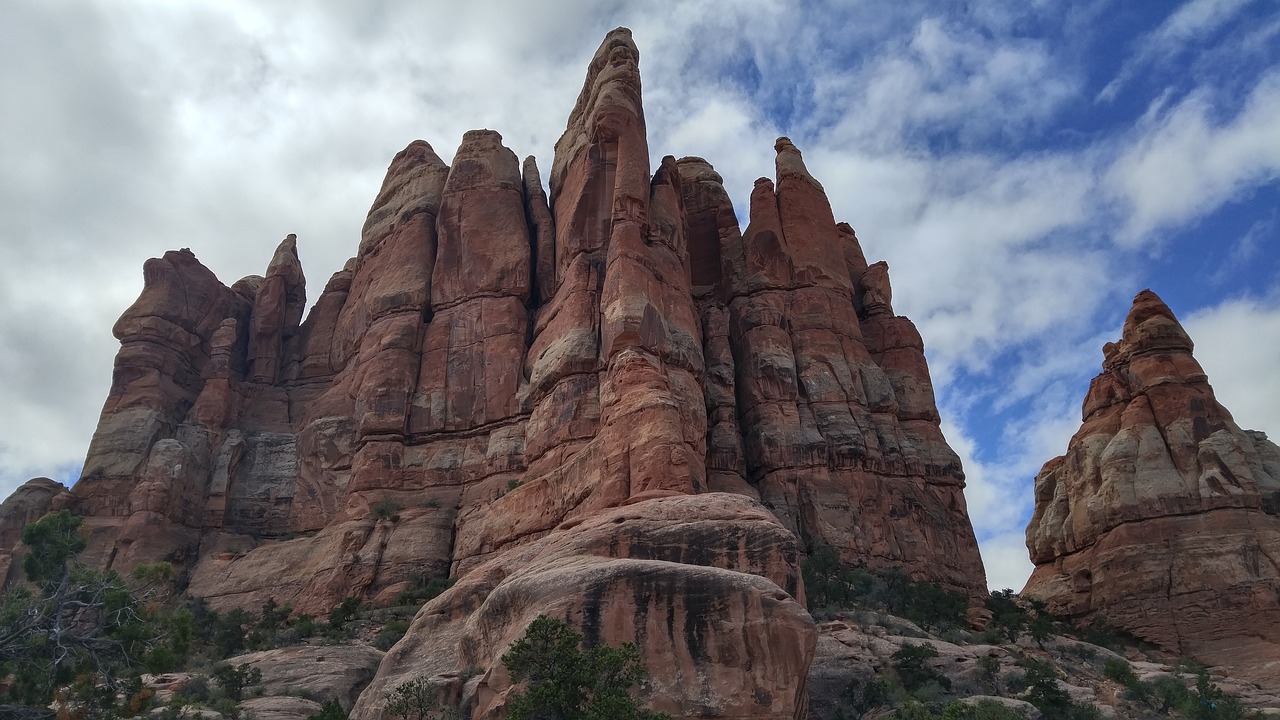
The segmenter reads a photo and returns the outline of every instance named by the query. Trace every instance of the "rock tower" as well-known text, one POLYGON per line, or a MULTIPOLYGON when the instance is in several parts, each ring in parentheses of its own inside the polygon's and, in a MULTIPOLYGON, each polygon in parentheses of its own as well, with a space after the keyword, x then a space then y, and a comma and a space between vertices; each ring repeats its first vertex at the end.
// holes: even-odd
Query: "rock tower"
POLYGON ((1260 432, 1241 430, 1216 398, 1204 372, 1192 355, 1193 344, 1171 310, 1149 289, 1136 295, 1119 341, 1105 345, 1102 371, 1092 382, 1082 408, 1083 425, 1071 440, 1065 455, 1047 462, 1035 480, 1035 511, 1027 530, 1027 544, 1036 567, 1023 593, 1047 602, 1052 611, 1085 619, 1100 615, 1119 629, 1162 648, 1215 665, 1235 668, 1234 675, 1273 680, 1280 675, 1280 449, 1260 432))
POLYGON ((647 661, 656 709, 740 717, 797 717, 815 640, 797 564, 807 548, 830 544, 849 562, 903 567, 916 577, 982 595, 986 581, 964 502, 961 464, 942 436, 920 335, 909 320, 894 315, 887 265, 867 262, 852 228, 835 220, 825 192, 789 139, 777 140, 775 178, 757 180, 744 233, 720 177, 703 158, 664 159, 651 169, 636 48, 627 29, 617 29, 599 47, 555 153, 547 193, 533 157, 520 162, 492 129, 467 132, 448 166, 425 141, 414 141, 394 158, 367 218, 356 256, 327 282, 305 321, 306 285, 293 235, 280 244, 265 274, 225 286, 186 249, 146 262, 144 291, 114 328, 121 343, 109 396, 80 479, 65 502, 89 517, 91 560, 117 569, 163 559, 187 568, 190 592, 218 607, 256 607, 270 597, 299 611, 322 612, 351 594, 386 602, 416 576, 451 576, 456 584, 420 612, 407 636, 389 654, 352 717, 373 716, 388 686, 424 674, 467 694, 479 717, 499 717, 509 681, 498 657, 539 612, 568 618, 591 639, 637 642, 647 661))

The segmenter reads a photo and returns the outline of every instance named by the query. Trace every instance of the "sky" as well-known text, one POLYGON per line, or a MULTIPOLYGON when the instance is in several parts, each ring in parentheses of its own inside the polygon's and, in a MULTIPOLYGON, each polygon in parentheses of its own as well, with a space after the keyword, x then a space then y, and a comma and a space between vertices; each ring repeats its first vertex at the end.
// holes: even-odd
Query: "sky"
POLYGON ((447 163, 468 128, 494 128, 519 156, 537 155, 544 177, 594 51, 608 29, 627 25, 640 49, 644 102, 654 168, 663 154, 704 156, 721 172, 743 222, 754 178, 773 175, 774 138, 789 135, 827 191, 837 218, 854 225, 869 260, 889 261, 896 311, 913 319, 924 337, 946 435, 965 463, 969 507, 992 588, 1020 588, 1031 569, 1023 538, 1039 465, 1065 451, 1104 343, 1117 337, 1134 293, 1154 289, 1184 322, 1219 399, 1243 427, 1280 433, 1280 4, 1272 0, 935 1, 497 2, 165 0, 4 0, 0 10, 0 386, 0 497, 35 475, 74 482, 111 380, 114 321, 141 291, 144 259, 187 246, 226 283, 264 270, 279 239, 295 232, 312 297, 356 250, 361 225, 392 156, 415 138, 426 139, 447 163))

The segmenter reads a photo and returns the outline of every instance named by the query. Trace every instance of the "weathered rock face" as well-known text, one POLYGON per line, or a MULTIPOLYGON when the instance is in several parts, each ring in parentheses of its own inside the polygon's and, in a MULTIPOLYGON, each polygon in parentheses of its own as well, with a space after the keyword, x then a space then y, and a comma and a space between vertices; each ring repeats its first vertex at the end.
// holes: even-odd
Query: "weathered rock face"
POLYGON ((1103 370, 1093 381, 1083 406, 1083 425, 1070 442, 1066 455, 1047 462, 1035 482, 1036 503, 1026 542, 1036 568, 1023 593, 1047 601, 1054 611, 1085 618, 1099 614, 1121 629, 1166 649, 1256 674, 1280 673, 1280 474, 1280 450, 1261 433, 1240 430, 1216 399, 1203 371, 1192 355, 1192 342, 1167 306, 1151 291, 1136 296, 1120 341, 1105 346, 1103 370))
POLYGON ((384 653, 374 648, 363 645, 320 645, 316 646, 297 646, 250 653, 226 659, 228 664, 234 666, 248 665, 261 671, 261 684, 271 690, 288 692, 321 701, 336 699, 343 708, 349 710, 378 667, 384 653))
POLYGON ((737 495, 711 493, 654 498, 603 511, 580 522, 567 522, 541 538, 496 556, 465 574, 447 592, 424 606, 403 640, 393 647, 354 709, 352 717, 379 717, 386 691, 419 676, 447 689, 446 696, 472 708, 476 718, 502 718, 511 681, 499 658, 540 613, 560 617, 581 628, 588 642, 637 642, 648 669, 647 699, 656 710, 721 717, 798 717, 804 705, 803 681, 813 655, 816 634, 812 619, 793 598, 803 601, 796 538, 755 502, 737 495), (483 668, 483 674, 469 678, 466 668, 483 668))
POLYGON ((330 279, 304 322, 305 284, 293 235, 280 244, 265 274, 225 287, 186 250, 147 262, 145 290, 115 328, 122 344, 113 385, 74 498, 94 532, 92 551, 99 564, 121 567, 164 558, 190 568, 190 591, 218 607, 256 607, 269 597, 300 611, 321 613, 348 595, 388 600, 415 575, 453 575, 459 583, 421 613, 408 637, 390 653, 355 717, 373 716, 385 688, 416 673, 463 690, 459 672, 474 665, 488 670, 464 689, 480 716, 499 716, 509 684, 496 658, 539 612, 569 617, 594 639, 638 641, 649 663, 655 699, 725 717, 793 717, 804 707, 803 680, 815 641, 796 566, 803 548, 829 543, 851 562, 904 566, 918 578, 985 594, 985 577, 965 508, 960 462, 942 437, 920 337, 909 320, 893 316, 887 266, 867 263, 853 230, 835 222, 828 199, 789 139, 778 140, 776 181, 758 180, 745 235, 718 174, 701 158, 665 158, 651 174, 636 48, 628 30, 618 29, 598 49, 551 166, 549 200, 532 157, 521 164, 493 130, 468 131, 449 166, 422 140, 395 156, 365 224, 357 255, 330 279))
POLYGON ((14 562, 15 552, 21 541, 24 526, 37 520, 52 510, 60 509, 71 502, 70 495, 62 484, 48 478, 30 479, 0 504, 0 586, 18 580, 22 575, 20 564, 14 562))
POLYGON ((777 186, 762 177, 752 191, 750 225, 740 235, 731 206, 710 166, 698 157, 681 160, 692 258, 719 257, 720 263, 695 266, 694 284, 706 334, 704 387, 711 427, 708 469, 718 487, 755 494, 807 543, 830 544, 848 560, 878 565, 901 565, 925 579, 985 594, 985 577, 967 515, 960 461, 943 439, 920 336, 909 319, 893 316, 886 263, 868 264, 850 226, 836 224, 822 186, 807 173, 801 154, 787 138, 776 143, 777 186))

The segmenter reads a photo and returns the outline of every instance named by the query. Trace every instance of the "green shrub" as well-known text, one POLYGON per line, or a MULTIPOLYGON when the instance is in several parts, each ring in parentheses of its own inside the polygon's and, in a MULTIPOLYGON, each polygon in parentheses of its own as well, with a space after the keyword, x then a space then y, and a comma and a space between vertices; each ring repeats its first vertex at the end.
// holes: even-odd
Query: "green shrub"
POLYGON ((978 675, 980 682, 993 693, 1000 694, 999 681, 1001 668, 1001 664, 998 658, 990 655, 984 655, 978 659, 977 663, 978 675))
POLYGON ((907 691, 913 693, 928 683, 935 683, 945 690, 951 690, 951 680, 926 665, 926 661, 939 655, 937 649, 930 643, 913 644, 907 643, 891 656, 892 663, 902 685, 907 691))
POLYGON ((373 639, 370 643, 377 649, 385 651, 389 649, 404 636, 410 625, 408 621, 396 619, 389 622, 383 627, 373 639))
POLYGON ((1040 710, 1046 720, 1094 720, 1102 717, 1100 711, 1091 704, 1074 702, 1066 691, 1057 683, 1058 675, 1052 666, 1045 662, 1029 660, 1024 663, 1026 669, 1025 680, 1027 688, 1025 699, 1040 710))
POLYGON ((826 544, 815 548, 801 564, 809 608, 813 611, 824 607, 877 609, 905 618, 921 626, 939 630, 962 627, 967 623, 968 598, 965 594, 933 584, 913 581, 903 569, 895 567, 884 570, 870 570, 863 566, 849 565, 841 562, 838 551, 826 544))
POLYGON ((990 593, 985 602, 985 606, 992 616, 989 627, 999 633, 1004 640, 1011 643, 1016 642, 1018 638, 1025 630, 1030 620, 1030 615, 1016 602, 1016 597, 1011 589, 1004 590, 990 593))
POLYGON ((890 717, 901 720, 1027 720, 1027 714, 1021 710, 1007 707, 995 700, 982 700, 976 703, 951 702, 941 709, 936 709, 917 702, 909 702, 895 711, 890 717))
MULTIPOLYGON (((841 696, 849 710, 853 711, 855 717, 861 717, 873 709, 890 704, 894 697, 895 689, 889 681, 879 676, 874 676, 864 681, 858 678, 851 681, 842 692, 841 696)), ((844 712, 840 711, 841 717, 844 712)))
POLYGON ((441 701, 439 688, 431 684, 427 678, 419 677, 401 684, 384 694, 386 714, 402 720, 439 720, 456 717, 457 713, 456 709, 446 707, 441 701))
POLYGON ((452 585, 453 581, 446 577, 427 577, 420 574, 416 574, 411 577, 409 587, 397 594, 394 602, 398 605, 421 605, 442 593, 452 585))
POLYGON ((1110 658, 1105 661, 1103 670, 1104 676, 1125 686, 1130 687, 1139 681, 1129 662, 1122 659, 1114 658, 1110 658))
POLYGON ((1119 652, 1123 650, 1125 644, 1119 633, 1104 616, 1095 615, 1088 626, 1079 631, 1079 638, 1083 641, 1119 652))
POLYGON ((212 676, 225 696, 233 700, 238 701, 242 699, 246 688, 261 681, 262 672, 257 668, 246 663, 235 666, 227 664, 222 664, 215 666, 212 676))
POLYGON ((393 501, 387 499, 383 499, 376 502, 371 505, 371 513, 374 518, 398 521, 398 511, 401 509, 399 504, 393 501))
POLYGON ((213 694, 209 687, 208 676, 197 674, 180 683, 174 690, 174 696, 186 702, 203 702, 209 700, 213 694))
POLYGON ((362 604, 362 599, 356 596, 349 596, 341 601, 339 605, 331 609, 328 615, 325 635, 333 639, 342 639, 350 635, 350 630, 346 625, 355 619, 362 604))
POLYGON ((291 610, 288 606, 279 606, 273 598, 268 598, 262 605, 256 624, 256 628, 265 633, 274 633, 289 626, 291 610))
POLYGON ((209 610, 211 623, 210 640, 216 659, 222 659, 236 655, 247 649, 249 637, 256 620, 250 613, 239 608, 235 608, 222 615, 209 610))
POLYGON ((642 708, 631 694, 632 689, 643 680, 644 673, 638 649, 632 643, 617 647, 602 645, 581 649, 582 636, 562 621, 543 615, 535 619, 526 632, 501 659, 515 683, 526 682, 525 689, 508 697, 508 720, 533 720, 543 718, 562 720, 584 720, 602 718, 617 720, 668 720, 670 716, 642 708))
POLYGON ((332 698, 325 701, 322 705, 320 710, 308 716, 307 720, 348 720, 348 714, 337 700, 332 698))
POLYGON ((1261 714, 1248 710, 1238 698, 1223 691, 1214 683, 1210 681, 1207 671, 1202 669, 1197 674, 1197 682, 1195 690, 1184 704, 1183 708, 1187 717, 1197 720, 1241 720, 1245 718, 1261 717, 1261 714))

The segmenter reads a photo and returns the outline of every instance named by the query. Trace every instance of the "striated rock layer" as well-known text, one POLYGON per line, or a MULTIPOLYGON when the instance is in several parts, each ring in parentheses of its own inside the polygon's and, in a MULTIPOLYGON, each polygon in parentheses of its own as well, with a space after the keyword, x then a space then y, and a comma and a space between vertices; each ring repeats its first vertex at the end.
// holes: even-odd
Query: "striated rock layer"
POLYGON ((144 292, 114 328, 121 343, 110 393, 72 502, 90 519, 92 559, 112 568, 165 559, 188 568, 190 592, 218 607, 255 607, 267 599, 319 614, 350 594, 386 602, 416 576, 453 576, 458 584, 423 609, 406 639, 389 653, 354 717, 376 716, 383 689, 419 674, 451 687, 482 717, 499 717, 509 682, 496 659, 539 612, 570 618, 593 640, 636 641, 643 650, 662 710, 732 717, 795 717, 804 709, 803 682, 816 638, 796 567, 804 549, 831 544, 849 561, 905 567, 913 576, 983 595, 985 576, 965 506, 961 464, 942 436, 920 335, 909 320, 893 315, 887 265, 867 262, 852 228, 836 223, 825 192, 786 137, 776 142, 776 178, 757 180, 744 233, 719 176, 705 159, 668 157, 650 168, 636 46, 619 28, 597 50, 552 162, 548 194, 532 157, 521 163, 491 130, 468 131, 449 166, 422 140, 396 155, 365 223, 357 255, 329 280, 304 322, 305 283, 293 235, 280 244, 265 274, 225 287, 185 249, 146 262, 144 292), (486 669, 464 686, 462 669, 486 669))
POLYGON ((1036 567, 1023 594, 1046 601, 1053 611, 1083 618, 1102 616, 1117 627, 1164 649, 1236 669, 1235 674, 1273 681, 1280 673, 1280 462, 1280 449, 1261 433, 1241 430, 1215 398, 1204 371, 1192 356, 1193 343, 1161 298, 1148 290, 1136 296, 1119 342, 1105 345, 1103 371, 1093 380, 1083 406, 1083 425, 1070 442, 1067 453, 1046 463, 1035 481, 1035 511, 1027 530, 1027 544, 1036 567))

